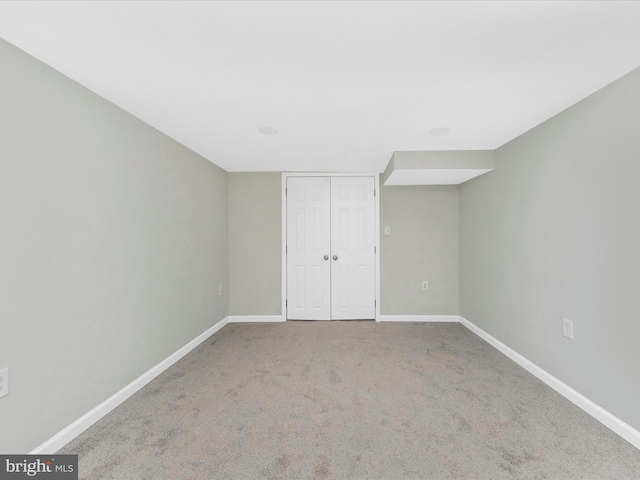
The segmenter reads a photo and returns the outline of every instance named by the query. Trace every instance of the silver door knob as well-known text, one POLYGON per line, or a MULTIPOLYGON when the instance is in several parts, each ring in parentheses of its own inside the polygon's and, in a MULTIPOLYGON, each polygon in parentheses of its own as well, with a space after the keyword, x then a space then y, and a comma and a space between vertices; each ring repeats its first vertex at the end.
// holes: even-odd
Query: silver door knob
POLYGON ((328 255, 324 255, 324 259, 325 261, 329 259, 329 256, 328 255))
POLYGON ((335 255, 332 257, 334 261, 337 260, 338 260, 338 256, 336 255, 335 255))

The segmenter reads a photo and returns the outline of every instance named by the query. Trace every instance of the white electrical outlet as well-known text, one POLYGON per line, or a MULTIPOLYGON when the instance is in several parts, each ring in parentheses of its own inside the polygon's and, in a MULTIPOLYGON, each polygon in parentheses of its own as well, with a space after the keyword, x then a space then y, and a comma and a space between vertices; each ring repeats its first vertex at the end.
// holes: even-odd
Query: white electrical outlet
POLYGON ((421 289, 424 291, 427 291, 428 289, 428 281, 422 281, 421 285, 421 289))
POLYGON ((389 226, 385 226, 384 229, 384 234, 387 235, 391 235, 391 227, 389 226))
POLYGON ((9 372, 8 367, 1 370, 0 371, 0 397, 3 397, 9 394, 9 372))
POLYGON ((573 339, 573 323, 571 320, 567 319, 563 319, 563 335, 569 339, 573 339))
POLYGON ((219 296, 222 296, 223 294, 223 285, 219 285, 219 291, 218 289, 219 296))

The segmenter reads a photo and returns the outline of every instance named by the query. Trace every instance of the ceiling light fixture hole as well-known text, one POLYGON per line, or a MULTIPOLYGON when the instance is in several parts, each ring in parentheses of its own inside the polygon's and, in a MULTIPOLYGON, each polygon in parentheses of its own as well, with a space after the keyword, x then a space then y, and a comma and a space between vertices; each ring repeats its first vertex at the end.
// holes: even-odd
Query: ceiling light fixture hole
POLYGON ((264 135, 276 135, 278 134, 278 130, 274 128, 270 127, 260 127, 259 129, 258 127, 258 132, 264 135))
POLYGON ((449 134, 451 130, 449 127, 436 127, 438 128, 433 128, 429 130, 429 134, 432 136, 443 136, 449 134))

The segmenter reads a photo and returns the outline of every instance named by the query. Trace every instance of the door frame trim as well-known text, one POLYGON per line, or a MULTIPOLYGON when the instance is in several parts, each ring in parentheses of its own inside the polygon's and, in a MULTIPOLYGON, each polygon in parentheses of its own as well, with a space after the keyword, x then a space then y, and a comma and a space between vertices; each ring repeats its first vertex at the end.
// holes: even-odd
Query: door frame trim
POLYGON ((281 183, 281 211, 282 225, 281 248, 282 267, 281 308, 283 321, 287 321, 287 309, 286 305, 287 295, 287 256, 286 252, 287 224, 286 194, 287 180, 290 177, 373 177, 375 193, 374 202, 374 244, 376 249, 375 262, 375 299, 376 303, 375 312, 375 321, 379 321, 380 317, 380 205, 380 175, 376 173, 321 173, 307 172, 303 173, 283 172, 281 183))

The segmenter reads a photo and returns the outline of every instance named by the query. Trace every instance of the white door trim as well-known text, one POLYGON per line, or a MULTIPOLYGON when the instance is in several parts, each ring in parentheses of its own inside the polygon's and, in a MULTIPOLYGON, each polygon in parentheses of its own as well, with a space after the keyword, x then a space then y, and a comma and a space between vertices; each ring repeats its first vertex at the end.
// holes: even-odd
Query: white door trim
POLYGON ((287 227, 287 211, 286 194, 287 178, 292 177, 374 177, 375 198, 374 196, 375 212, 374 238, 376 250, 375 267, 376 271, 375 286, 375 295, 376 301, 375 320, 379 322, 380 314, 380 210, 380 199, 379 174, 375 173, 295 173, 283 172, 281 183, 281 204, 282 232, 281 236, 282 280, 281 290, 282 294, 281 301, 281 308, 282 316, 286 321, 287 315, 286 299, 287 291, 287 260, 286 249, 287 227))

